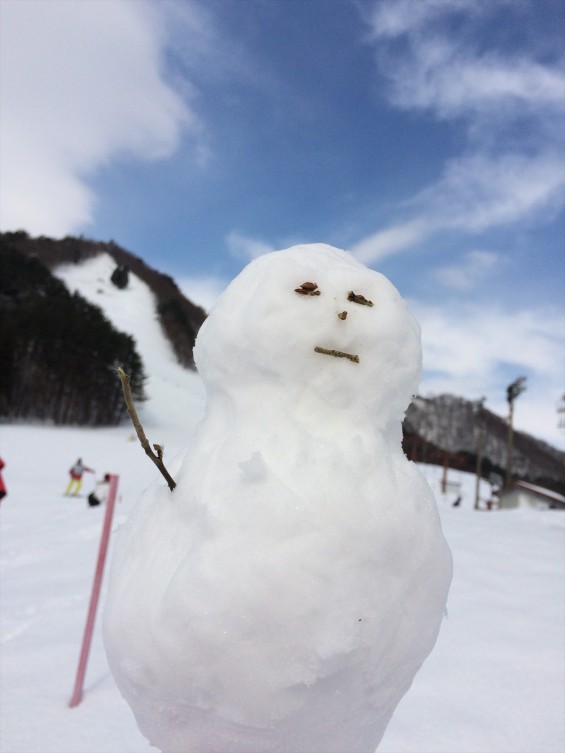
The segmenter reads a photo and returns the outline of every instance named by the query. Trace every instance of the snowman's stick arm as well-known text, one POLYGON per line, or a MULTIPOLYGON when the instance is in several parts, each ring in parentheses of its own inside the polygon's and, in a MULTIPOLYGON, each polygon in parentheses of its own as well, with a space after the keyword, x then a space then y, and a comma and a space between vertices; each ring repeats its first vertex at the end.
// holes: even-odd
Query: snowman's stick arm
POLYGON ((127 409, 140 442, 145 452, 155 464, 167 482, 169 488, 172 492, 176 486, 176 482, 172 478, 165 467, 162 459, 163 455, 162 448, 158 445, 154 445, 157 454, 155 454, 151 448, 138 416, 134 405, 130 387, 130 379, 127 373, 120 367, 117 370, 122 386, 127 409))

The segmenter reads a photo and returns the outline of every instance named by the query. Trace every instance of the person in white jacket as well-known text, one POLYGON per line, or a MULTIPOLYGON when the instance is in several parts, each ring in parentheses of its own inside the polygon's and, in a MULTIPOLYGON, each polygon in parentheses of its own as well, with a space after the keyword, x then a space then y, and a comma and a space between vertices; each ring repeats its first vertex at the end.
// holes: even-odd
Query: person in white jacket
POLYGON ((106 473, 103 479, 97 482, 94 490, 88 496, 88 502, 89 506, 97 506, 105 503, 107 499, 109 490, 110 480, 110 474, 106 473))

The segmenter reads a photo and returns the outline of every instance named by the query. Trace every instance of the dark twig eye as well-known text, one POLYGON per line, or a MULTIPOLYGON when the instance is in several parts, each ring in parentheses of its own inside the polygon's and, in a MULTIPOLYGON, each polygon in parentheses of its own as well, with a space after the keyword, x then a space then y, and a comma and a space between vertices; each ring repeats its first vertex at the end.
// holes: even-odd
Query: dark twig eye
POLYGON ((318 296, 322 293, 318 288, 317 284, 313 282, 308 282, 308 281, 301 284, 300 288, 295 289, 295 293, 296 292, 302 295, 318 296))
POLYGON ((353 291, 350 291, 347 296, 347 300, 363 305, 371 307, 374 305, 373 302, 365 298, 363 295, 354 293, 353 291))

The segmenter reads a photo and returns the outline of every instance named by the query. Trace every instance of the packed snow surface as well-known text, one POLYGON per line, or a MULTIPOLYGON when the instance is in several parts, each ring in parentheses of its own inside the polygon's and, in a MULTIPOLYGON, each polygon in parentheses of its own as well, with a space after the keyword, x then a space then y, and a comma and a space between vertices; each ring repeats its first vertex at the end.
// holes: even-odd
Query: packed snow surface
MULTIPOLYGON (((68 469, 79 451, 98 473, 87 477, 83 489, 87 495, 102 472, 109 471, 120 474, 112 548, 120 525, 134 508, 144 487, 159 475, 137 442, 129 441, 129 425, 111 429, 88 429, 26 425, 0 425, 0 454, 7 464, 3 474, 9 493, 0 506, 0 753, 156 753, 140 732, 110 673, 97 618, 86 676, 84 699, 78 707, 69 709, 95 568, 105 507, 89 508, 85 498, 63 498, 68 469)), ((449 593, 448 612, 435 647, 396 710, 378 749, 379 753, 562 753, 565 749, 565 586, 565 512, 519 510, 496 512, 473 512, 475 477, 450 469, 448 479, 462 487, 441 493, 441 467, 421 466, 435 492, 445 534, 454 555, 454 579, 449 593), (464 496, 460 508, 450 506, 458 495, 464 496)), ((491 491, 485 482, 481 497, 486 500, 491 491)))
POLYGON ((300 246, 261 257, 250 264, 221 296, 199 333, 194 357, 207 392, 206 414, 176 475, 178 485, 172 495, 162 481, 151 485, 121 531, 114 558, 104 618, 105 644, 114 678, 148 740, 166 753, 374 753, 394 710, 436 641, 451 578, 451 555, 442 534, 433 494, 419 471, 401 452, 401 420, 420 379, 420 331, 394 287, 381 275, 364 267, 345 252, 326 245, 300 246))

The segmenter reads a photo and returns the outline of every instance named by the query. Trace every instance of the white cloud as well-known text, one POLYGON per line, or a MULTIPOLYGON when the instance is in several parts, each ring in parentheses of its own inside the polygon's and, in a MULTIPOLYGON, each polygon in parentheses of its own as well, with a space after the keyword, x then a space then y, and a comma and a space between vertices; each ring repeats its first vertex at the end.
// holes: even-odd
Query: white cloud
POLYGON ((565 344, 565 323, 563 313, 560 309, 541 307, 535 310, 504 311, 493 305, 461 302, 447 307, 412 302, 412 308, 422 327, 424 362, 424 375, 421 394, 454 393, 474 400, 486 395, 489 408, 500 414, 506 412, 505 389, 511 380, 522 374, 528 375, 527 391, 520 398, 516 425, 557 445, 563 441, 557 428, 556 403, 563 391, 563 355, 565 344))
POLYGON ((562 127, 562 119, 565 108, 565 74, 563 64, 537 60, 527 52, 504 54, 493 44, 491 50, 478 52, 468 41, 470 37, 447 27, 443 22, 457 14, 480 23, 490 22, 490 15, 502 6, 479 0, 383 0, 375 5, 370 21, 379 69, 389 84, 388 96, 393 105, 406 109, 427 110, 438 118, 460 118, 467 126, 467 145, 461 155, 446 162, 440 178, 397 209, 397 220, 358 241, 351 250, 364 262, 372 263, 389 255, 417 246, 436 233, 452 231, 474 234, 527 221, 546 222, 563 204, 565 180, 562 127), (520 129, 513 128, 519 120, 520 129))
POLYGON ((505 119, 518 110, 523 114, 525 110, 535 117, 540 106, 562 114, 565 107, 565 72, 559 68, 547 66, 525 56, 514 55, 505 57, 494 51, 482 54, 433 33, 411 39, 410 51, 398 57, 394 56, 381 60, 381 68, 389 80, 391 101, 397 106, 408 109, 429 109, 441 118, 468 117, 471 121, 484 116, 491 122, 502 112, 505 119))
POLYGON ((504 154, 497 156, 474 154, 449 161, 440 180, 429 186, 398 209, 411 213, 409 218, 363 238, 351 247, 351 251, 363 262, 369 264, 398 252, 416 247, 435 233, 455 230, 470 234, 477 234, 495 227, 535 220, 543 221, 561 206, 565 189, 565 174, 560 156, 551 152, 538 155, 504 154))
POLYGON ((382 0, 374 6, 370 21, 374 37, 394 38, 418 30, 422 27, 435 21, 446 13, 465 12, 479 12, 485 0, 382 0))
POLYGON ((376 261, 413 246, 426 237, 433 231, 434 227, 429 220, 422 217, 419 217, 376 232, 360 240, 350 248, 351 252, 361 261, 366 264, 370 264, 376 261))
POLYGON ((233 229, 225 238, 226 243, 229 253, 235 258, 248 262, 262 255, 276 250, 274 247, 258 239, 246 236, 233 229))
POLYGON ((551 152, 544 152, 532 156, 521 154, 502 154, 495 156, 476 154, 449 161, 439 182, 421 192, 410 203, 413 208, 433 217, 435 227, 461 229, 471 232, 478 232, 497 226, 520 221, 538 212, 557 207, 561 204, 565 185, 565 175, 559 154, 551 152))
POLYGON ((227 286, 228 282, 226 279, 218 276, 208 275, 206 276, 177 278, 176 281, 183 294, 191 301, 208 312, 212 307, 218 298, 227 286))
POLYGON ((467 253, 456 263, 441 267, 435 271, 434 276, 445 287, 458 291, 468 291, 473 289, 489 275, 493 272, 500 260, 497 254, 489 251, 481 250, 474 250, 467 253))
POLYGON ((199 141, 203 129, 192 109, 162 77, 162 59, 165 31, 158 5, 141 2, 83 2, 79 0, 2 0, 2 20, 0 44, 0 95, 1 99, 0 150, 2 177, 0 196, 0 223, 4 229, 24 228, 33 233, 60 235, 78 230, 91 220, 95 198, 86 181, 101 167, 118 158, 152 160, 167 157, 177 149, 185 133, 199 141))

